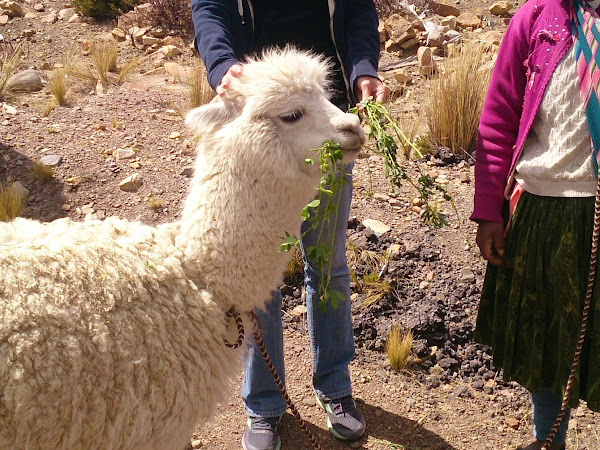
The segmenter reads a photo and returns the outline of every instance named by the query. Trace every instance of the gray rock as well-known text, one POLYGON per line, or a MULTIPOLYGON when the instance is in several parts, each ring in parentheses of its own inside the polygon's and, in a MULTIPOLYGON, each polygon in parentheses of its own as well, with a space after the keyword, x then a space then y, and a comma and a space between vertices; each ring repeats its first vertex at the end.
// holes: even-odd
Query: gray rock
POLYGON ((43 89, 43 84, 40 76, 36 69, 28 69, 17 73, 10 77, 7 84, 8 88, 11 92, 35 92, 39 91, 43 89))
POLYGON ((40 160, 41 163, 47 166, 55 167, 61 164, 62 162, 62 157, 58 155, 45 155, 47 156, 43 156, 40 160))
POLYGON ((179 174, 189 178, 190 178, 193 176, 194 172, 194 167, 192 166, 185 166, 179 174))
POLYGON ((459 278, 459 282, 466 283, 470 283, 474 281, 475 279, 475 275, 472 269, 472 268, 467 266, 462 269, 461 270, 459 278))
POLYGON ((130 149, 126 149, 118 148, 113 153, 113 155, 117 161, 123 160, 132 159, 136 157, 136 154, 134 150, 130 149))

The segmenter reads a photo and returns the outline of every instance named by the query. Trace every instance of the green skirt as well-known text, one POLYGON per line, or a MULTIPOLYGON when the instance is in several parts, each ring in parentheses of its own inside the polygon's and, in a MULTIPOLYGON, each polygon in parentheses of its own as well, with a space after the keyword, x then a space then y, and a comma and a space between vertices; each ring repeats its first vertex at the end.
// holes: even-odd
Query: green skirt
MULTIPOLYGON (((543 387, 548 388, 562 399, 579 334, 581 314, 587 286, 594 208, 594 198, 565 198, 543 197, 524 193, 518 201, 506 239, 504 265, 498 266, 488 265, 482 292, 474 340, 492 347, 494 365, 503 370, 505 380, 514 380, 533 393, 543 387)), ((597 269, 585 343, 568 406, 576 407, 579 399, 587 400, 589 409, 600 412, 600 277, 597 269)))

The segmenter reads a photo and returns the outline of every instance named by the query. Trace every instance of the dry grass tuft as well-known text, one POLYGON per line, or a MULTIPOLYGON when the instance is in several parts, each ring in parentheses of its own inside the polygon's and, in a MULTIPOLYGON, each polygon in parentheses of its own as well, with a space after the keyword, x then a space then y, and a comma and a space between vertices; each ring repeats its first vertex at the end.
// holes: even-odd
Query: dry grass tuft
POLYGON ((203 63, 199 63, 193 67, 191 76, 187 81, 188 83, 190 107, 195 108, 208 103, 213 99, 215 94, 214 92, 208 83, 206 76, 207 76, 203 63))
POLYGON ((157 210, 161 208, 164 204, 164 200, 159 197, 152 194, 147 198, 147 203, 149 208, 153 210, 157 210))
POLYGON ((51 166, 46 165, 40 162, 37 162, 32 165, 31 170, 31 175, 43 184, 47 183, 53 179, 55 171, 55 169, 51 166))
POLYGON ((108 83, 108 73, 117 71, 117 43, 113 41, 97 40, 92 46, 91 52, 92 62, 97 74, 99 80, 104 84, 108 83))
POLYGON ((138 68, 141 63, 141 58, 138 57, 131 60, 124 64, 119 70, 117 78, 117 84, 121 84, 138 68))
POLYGON ((70 99, 68 98, 67 83, 67 69, 62 68, 58 68, 52 72, 49 78, 49 87, 52 94, 53 95, 57 105, 62 106, 68 106, 70 103, 70 99))
POLYGON ((8 186, 0 185, 0 221, 8 222, 19 216, 21 212, 25 202, 21 195, 15 187, 14 184, 8 186))
POLYGON ((382 253, 366 250, 362 250, 351 244, 348 244, 346 254, 351 278, 354 282, 358 291, 362 294, 354 306, 363 309, 371 307, 384 297, 392 293, 394 289, 390 283, 382 279, 382 274, 389 263, 391 259, 391 253, 387 250, 382 253), (357 275, 358 272, 362 273, 362 276, 357 275))
POLYGON ((283 274, 283 283, 289 286, 294 286, 298 285, 303 282, 304 276, 304 263, 302 259, 302 255, 300 249, 296 247, 292 250, 292 254, 290 259, 288 262, 283 274))
POLYGON ((395 325, 393 325, 390 330, 386 341, 385 348, 391 368, 394 370, 398 371, 406 369, 410 361, 410 355, 413 338, 412 332, 409 330, 405 330, 395 325))
POLYGON ((0 45, 0 101, 4 101, 7 90, 8 81, 13 74, 15 74, 21 65, 21 56, 23 55, 22 44, 17 44, 16 46, 8 43, 4 43, 0 45))
POLYGON ((478 124, 481 111, 491 72, 490 53, 486 54, 483 46, 470 43, 465 43, 457 49, 455 54, 447 60, 445 67, 437 79, 433 80, 429 90, 426 108, 426 116, 431 138, 436 146, 446 146, 454 153, 461 156, 469 155, 474 151, 478 124))
POLYGON ((41 113, 43 117, 48 117, 56 107, 57 106, 56 101, 52 100, 47 102, 45 106, 42 108, 41 113))

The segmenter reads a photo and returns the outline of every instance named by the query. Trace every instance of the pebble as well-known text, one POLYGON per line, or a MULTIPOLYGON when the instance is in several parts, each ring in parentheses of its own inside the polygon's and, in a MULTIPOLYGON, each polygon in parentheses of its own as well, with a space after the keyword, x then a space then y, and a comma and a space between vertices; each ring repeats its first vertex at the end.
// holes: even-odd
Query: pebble
POLYGON ((62 157, 58 155, 50 154, 52 155, 47 155, 43 156, 40 160, 41 163, 47 166, 54 167, 55 167, 59 166, 62 162, 62 157))

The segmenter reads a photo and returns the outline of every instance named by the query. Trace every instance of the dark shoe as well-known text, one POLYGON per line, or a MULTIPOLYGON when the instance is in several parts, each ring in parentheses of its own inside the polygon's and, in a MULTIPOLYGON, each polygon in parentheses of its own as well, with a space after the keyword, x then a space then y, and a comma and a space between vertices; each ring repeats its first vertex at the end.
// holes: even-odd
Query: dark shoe
POLYGON ((268 418, 256 417, 248 417, 247 424, 242 439, 242 445, 244 450, 280 450, 281 442, 277 431, 277 427, 281 417, 272 417, 268 418))
POLYGON ((346 440, 358 439, 365 432, 365 421, 363 417, 356 407, 355 403, 351 396, 347 396, 330 401, 323 400, 317 397, 317 404, 326 411, 328 419, 327 423, 330 433, 339 439, 346 440))

